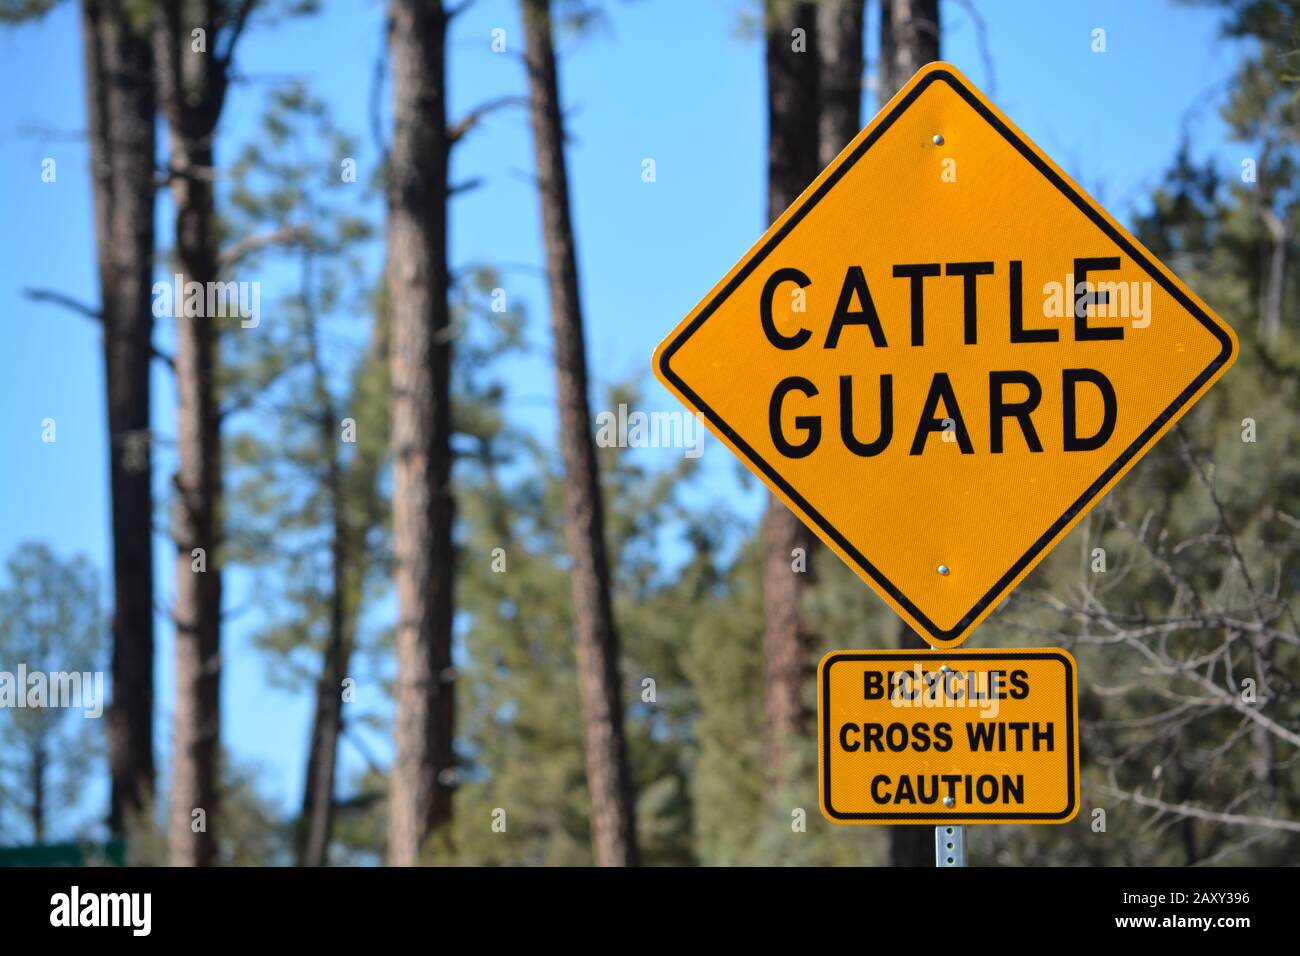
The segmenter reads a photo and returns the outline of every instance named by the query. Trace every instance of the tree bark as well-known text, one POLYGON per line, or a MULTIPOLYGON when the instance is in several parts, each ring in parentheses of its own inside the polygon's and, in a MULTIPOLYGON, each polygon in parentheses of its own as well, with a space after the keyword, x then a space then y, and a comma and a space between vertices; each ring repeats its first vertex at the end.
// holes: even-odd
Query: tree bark
POLYGON ((46 813, 46 772, 48 765, 47 753, 43 743, 38 742, 33 749, 30 771, 32 791, 31 820, 35 845, 39 845, 44 842, 46 813))
POLYGON ((114 603, 111 662, 112 695, 108 725, 111 783, 109 826, 113 836, 123 837, 132 821, 148 812, 153 800, 155 780, 153 749, 153 656, 154 652, 150 402, 150 365, 152 349, 151 275, 154 252, 154 175, 156 94, 149 27, 131 16, 124 0, 82 0, 82 17, 99 291, 108 418, 114 603))
MULTIPOLYGON (((217 316, 209 315, 206 301, 198 316, 179 315, 176 319, 177 444, 178 466, 174 481, 177 499, 173 515, 176 587, 173 621, 176 635, 172 773, 168 833, 169 863, 174 866, 208 866, 216 862, 220 775, 220 646, 222 590, 220 505, 221 489, 220 414, 217 391, 219 333, 217 316)), ((156 42, 161 102, 169 127, 170 187, 175 209, 175 255, 181 280, 207 289, 219 279, 218 242, 213 181, 215 131, 223 108, 233 50, 252 4, 245 1, 237 8, 211 0, 194 0, 187 4, 161 4, 156 7, 156 42), (201 54, 192 50, 192 29, 202 27, 209 49, 201 54)), ((184 298, 184 288, 173 290, 178 301, 184 298)))
POLYGON ((1274 341, 1278 336, 1281 329, 1286 267, 1286 255, 1289 238, 1286 224, 1271 207, 1262 202, 1260 212, 1270 242, 1267 266, 1264 271, 1261 300, 1260 334, 1263 341, 1274 341))
MULTIPOLYGON (((890 8, 888 14, 889 27, 882 21, 881 75, 882 81, 888 64, 889 85, 879 92, 882 103, 890 97, 925 64, 939 59, 939 0, 882 0, 882 6, 890 8), (890 32, 887 52, 885 32, 888 28, 890 32)), ((934 861, 934 830, 927 826, 892 826, 890 830, 890 861, 892 866, 931 866, 934 861)), ((899 647, 906 649, 925 649, 930 645, 906 623, 901 623, 899 633, 899 647)))
MULTIPOLYGON (((769 493, 764 522, 765 557, 763 570, 764 614, 766 761, 770 782, 779 785, 790 759, 788 742, 807 722, 803 691, 808 669, 809 637, 799 608, 812 570, 813 535, 805 525, 774 496, 769 493), (803 554, 802 570, 795 570, 796 551, 803 554)), ((768 93, 768 218, 774 221, 819 173, 819 72, 815 4, 767 0, 765 58, 768 93), (795 30, 803 30, 800 44, 795 30)))
POLYGON ((342 634, 333 631, 333 620, 321 676, 318 680, 310 740, 296 853, 298 866, 317 867, 326 865, 333 824, 335 776, 338 744, 342 726, 341 686, 350 656, 350 646, 346 645, 342 634))
POLYGON ((898 90, 900 83, 894 75, 894 40, 892 0, 880 0, 880 46, 876 74, 875 106, 877 110, 898 90))
POLYGON ((447 16, 441 3, 391 0, 388 41, 393 78, 394 133, 389 159, 388 286, 391 310, 392 446, 395 459, 393 514, 398 604, 397 645, 399 665, 395 730, 397 756, 390 786, 389 863, 413 866, 427 837, 451 817, 454 699, 451 642, 453 604, 450 379, 451 348, 447 254, 447 176, 449 141, 446 118, 445 39, 447 16))
POLYGON ((861 129, 862 78, 865 65, 863 46, 865 0, 824 0, 818 8, 817 41, 820 60, 820 86, 819 163, 823 168, 830 164, 861 129))
POLYGON ((530 94, 529 106, 534 138, 546 254, 565 483, 566 540, 572 564, 571 579, 581 701, 585 730, 585 753, 596 864, 603 866, 633 866, 638 863, 633 790, 624 732, 618 637, 613 616, 598 470, 591 428, 583 325, 563 140, 563 131, 549 0, 522 0, 530 94))
POLYGON ((939 0, 884 0, 892 6, 890 20, 892 36, 891 41, 892 51, 889 88, 881 94, 886 98, 892 95, 923 66, 940 58, 940 17, 939 0))
POLYGON ((349 559, 345 510, 337 461, 331 461, 327 490, 334 513, 332 536, 332 576, 327 644, 317 690, 304 786, 301 820, 302 824, 297 850, 297 865, 318 867, 326 865, 333 820, 335 771, 338 743, 342 727, 342 684, 351 654, 352 644, 345 596, 350 585, 346 569, 349 559))
MULTIPOLYGON (((335 786, 338 746, 344 728, 342 691, 353 649, 367 565, 365 558, 367 532, 382 523, 377 492, 381 459, 377 452, 367 452, 359 444, 351 463, 344 465, 339 454, 339 411, 326 384, 327 371, 322 360, 318 326, 313 313, 309 355, 313 371, 317 407, 321 409, 320 432, 327 454, 325 485, 332 516, 332 574, 327 641, 317 686, 296 849, 298 865, 317 867, 327 865, 335 810, 335 786)), ((378 362, 388 360, 387 324, 382 312, 376 315, 366 362, 358 377, 378 362)))
MULTIPOLYGON (((343 466, 339 455, 338 414, 328 384, 319 341, 319 321, 310 298, 309 280, 304 283, 304 307, 309 316, 308 355, 311 368, 321 447, 325 455, 325 494, 329 502, 331 518, 331 573, 326 646, 318 683, 304 787, 300 832, 296 849, 298 866, 324 866, 327 860, 334 804, 335 763, 342 716, 342 685, 351 651, 351 617, 349 610, 351 544, 343 466)), ((310 275, 313 253, 310 248, 304 251, 304 273, 310 275)))

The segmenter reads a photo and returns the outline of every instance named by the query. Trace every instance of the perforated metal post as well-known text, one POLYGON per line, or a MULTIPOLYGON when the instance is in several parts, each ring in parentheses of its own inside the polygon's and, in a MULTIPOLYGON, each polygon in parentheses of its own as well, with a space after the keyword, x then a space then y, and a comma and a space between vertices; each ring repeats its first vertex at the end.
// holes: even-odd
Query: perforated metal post
MULTIPOLYGON (((958 825, 935 826, 935 864, 937 868, 962 867, 966 866, 965 839, 965 827, 958 825)), ((939 565, 939 573, 946 576, 949 569, 944 565, 939 565)), ((946 664, 940 669, 946 673, 949 669, 946 664)), ((932 645, 930 650, 938 650, 932 645)))
POLYGON ((953 867, 964 867, 966 863, 965 842, 965 827, 958 825, 935 826, 935 865, 940 868, 953 867))

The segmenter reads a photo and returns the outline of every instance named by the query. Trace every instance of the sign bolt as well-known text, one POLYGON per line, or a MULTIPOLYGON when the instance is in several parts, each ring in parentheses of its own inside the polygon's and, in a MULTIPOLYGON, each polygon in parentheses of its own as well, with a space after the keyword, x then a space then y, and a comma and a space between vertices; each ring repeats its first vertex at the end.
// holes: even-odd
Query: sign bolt
POLYGON ((945 806, 950 808, 955 805, 955 799, 950 795, 944 797, 943 802, 945 806))
POLYGON ((933 137, 933 143, 937 146, 943 145, 945 141, 943 136, 940 134, 935 134, 933 137))
POLYGON ((950 568, 945 564, 940 564, 937 569, 939 574, 942 576, 948 576, 950 572, 950 568))

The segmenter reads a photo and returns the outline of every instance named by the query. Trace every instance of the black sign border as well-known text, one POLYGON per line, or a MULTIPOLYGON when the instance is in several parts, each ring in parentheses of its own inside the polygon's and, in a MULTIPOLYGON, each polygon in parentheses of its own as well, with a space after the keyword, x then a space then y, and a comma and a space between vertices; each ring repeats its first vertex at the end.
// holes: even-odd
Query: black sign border
POLYGON ((789 219, 748 259, 732 279, 660 353, 659 370, 756 467, 777 486, 865 573, 908 612, 935 642, 953 642, 1003 593, 1009 584, 1044 551, 1059 532, 1094 503, 1103 488, 1191 399, 1210 378, 1233 358, 1233 338, 1109 222, 951 72, 941 68, 927 73, 814 192, 804 197, 789 219), (903 113, 929 85, 941 79, 957 93, 1118 246, 1222 343, 1220 353, 1176 398, 991 587, 951 629, 940 628, 854 546, 669 367, 672 356, 903 113))
POLYGON ((1054 814, 1018 812, 954 812, 948 815, 926 812, 892 813, 888 812, 842 813, 833 808, 830 801, 831 789, 830 758, 831 735, 830 726, 830 669, 837 662, 869 661, 944 662, 942 650, 906 652, 834 652, 822 661, 819 717, 822 751, 821 801, 823 812, 832 819, 846 821, 897 821, 943 825, 957 821, 1000 822, 1065 822, 1077 812, 1075 709, 1077 705, 1077 689, 1072 658, 1059 651, 964 651, 952 657, 953 663, 964 660, 989 661, 1056 660, 1064 665, 1066 682, 1066 740, 1068 803, 1064 810, 1054 814))

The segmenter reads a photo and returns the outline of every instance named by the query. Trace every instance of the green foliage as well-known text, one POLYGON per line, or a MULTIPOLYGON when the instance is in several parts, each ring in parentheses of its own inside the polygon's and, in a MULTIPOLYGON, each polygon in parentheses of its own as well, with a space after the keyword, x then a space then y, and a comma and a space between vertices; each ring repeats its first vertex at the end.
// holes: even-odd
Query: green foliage
MULTIPOLYGON (((207 823, 218 825, 220 837, 219 866, 283 866, 291 862, 289 826, 281 817, 276 807, 259 793, 257 785, 260 768, 252 764, 242 763, 225 751, 221 761, 220 818, 207 823)), ((128 822, 126 845, 128 865, 159 867, 168 865, 167 835, 161 808, 152 808, 140 817, 128 822)))
POLYGON ((236 331, 227 336, 229 358, 223 371, 233 417, 226 445, 232 473, 230 559, 276 572, 259 576, 259 603, 273 611, 254 640, 270 653, 276 675, 294 685, 318 673, 333 585, 332 566, 336 508, 341 508, 347 552, 359 558, 348 567, 348 627, 355 627, 367 582, 376 585, 386 558, 372 537, 384 518, 377 477, 388 446, 386 344, 380 322, 368 344, 347 333, 359 314, 374 312, 377 304, 366 297, 361 246, 374 232, 360 208, 362 185, 342 183, 335 157, 348 155, 351 143, 333 127, 323 106, 297 84, 271 92, 262 125, 265 136, 243 148, 232 170, 230 193, 232 231, 246 236, 302 228, 292 243, 275 253, 298 277, 256 334, 236 331))
POLYGON ((28 20, 41 18, 58 4, 59 0, 0 0, 0 23, 20 23, 28 20))
POLYGON ((14 684, 9 690, 40 706, 17 707, 12 699, 0 708, 0 830, 14 838, 20 832, 36 843, 78 835, 76 826, 66 818, 66 811, 78 805, 84 766, 102 753, 107 689, 104 671, 106 624, 99 609, 98 576, 83 556, 62 560, 44 543, 30 542, 19 545, 5 561, 5 577, 0 584, 0 668, 14 684), (78 702, 56 698, 53 679, 41 700, 31 697, 32 683, 20 684, 20 666, 30 675, 75 674, 78 702))
POLYGON ((289 829, 275 806, 257 791, 258 767, 232 761, 227 753, 223 762, 220 825, 220 864, 226 866, 282 866, 291 862, 289 829))
MULTIPOLYGON (((365 627, 366 602, 385 591, 390 555, 385 531, 388 518, 382 475, 387 462, 389 401, 386 305, 382 292, 371 293, 364 251, 374 232, 366 213, 367 187, 342 177, 340 163, 355 153, 354 144, 334 127, 325 107, 295 83, 270 93, 259 138, 241 150, 230 177, 230 230, 234 236, 286 235, 288 244, 263 248, 261 255, 273 255, 287 291, 257 331, 230 331, 223 377, 232 415, 225 437, 230 487, 228 560, 256 569, 255 601, 261 611, 252 642, 265 653, 272 680, 295 690, 314 688, 324 672, 338 612, 342 662, 350 675, 365 665, 357 659, 381 648, 384 630, 365 627), (368 339, 356 336, 357 326, 369 327, 368 339)), ((369 726, 359 704, 346 704, 344 732, 369 726)), ((251 779, 232 782, 232 792, 247 802, 257 800, 251 779)), ((253 853, 252 841, 245 850, 223 838, 223 854, 253 853)))
MULTIPOLYGON (((583 773, 580 715, 574 705, 578 694, 572 644, 568 581, 562 562, 563 540, 557 511, 549 506, 546 483, 530 473, 513 485, 502 487, 498 446, 514 436, 481 436, 475 465, 480 477, 475 493, 466 494, 466 468, 457 479, 458 503, 465 529, 458 563, 457 598, 459 612, 471 622, 465 634, 459 670, 458 731, 464 763, 450 842, 457 862, 500 865, 590 865, 589 806, 583 773), (505 813, 505 833, 491 830, 493 813, 505 813)), ((521 439, 524 454, 540 454, 521 439)))
POLYGON ((694 807, 693 835, 699 862, 706 865, 732 865, 752 863, 751 853, 761 829, 765 801, 763 754, 764 727, 763 694, 761 554, 757 544, 751 542, 731 567, 713 568, 718 532, 705 526, 696 533, 700 552, 696 571, 703 584, 682 656, 698 710, 690 792, 694 807))

